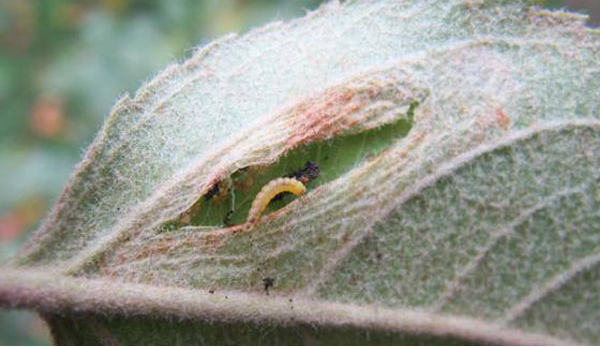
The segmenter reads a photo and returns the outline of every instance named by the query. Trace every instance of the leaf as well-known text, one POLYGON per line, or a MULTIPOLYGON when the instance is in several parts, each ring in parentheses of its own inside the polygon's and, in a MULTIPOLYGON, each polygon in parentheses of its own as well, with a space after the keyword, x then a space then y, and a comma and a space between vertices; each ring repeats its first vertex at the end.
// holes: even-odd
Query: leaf
POLYGON ((125 96, 117 104, 42 226, 17 258, 0 272, 0 304, 35 309, 47 319, 57 343, 143 344, 297 343, 506 343, 510 344, 599 343, 600 179, 600 81, 598 32, 584 26, 585 16, 542 10, 527 2, 482 0, 402 1, 332 2, 290 23, 274 23, 240 37, 230 36, 204 47, 186 62, 173 64, 141 88, 133 98, 125 96), (269 180, 298 173, 308 160, 317 164, 322 172, 300 199, 282 196, 256 224, 244 222, 254 196, 269 180))

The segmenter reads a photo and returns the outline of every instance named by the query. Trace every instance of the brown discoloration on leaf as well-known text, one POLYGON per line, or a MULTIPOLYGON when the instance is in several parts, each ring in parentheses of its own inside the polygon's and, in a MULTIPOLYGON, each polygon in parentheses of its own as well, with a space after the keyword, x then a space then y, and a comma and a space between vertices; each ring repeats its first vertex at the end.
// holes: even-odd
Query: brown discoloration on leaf
POLYGON ((511 124, 511 120, 506 113, 502 107, 496 107, 495 109, 491 109, 483 114, 477 118, 476 124, 483 130, 491 128, 497 128, 501 129, 505 131, 510 129, 511 124))
POLYGON ((424 130, 420 129, 422 130, 415 131, 413 136, 410 137, 410 144, 413 146, 423 142, 424 139, 426 138, 427 134, 424 130))
MULTIPOLYGON (((201 54, 186 63, 173 65, 131 99, 125 98, 117 106, 36 237, 15 264, 54 270, 53 277, 39 270, 23 277, 0 271, 0 300, 58 314, 87 310, 110 317, 115 314, 168 319, 180 329, 179 319, 257 323, 257 333, 264 333, 264 323, 283 326, 295 318, 316 327, 339 326, 444 336, 461 331, 471 342, 525 344, 529 341, 499 328, 509 325, 551 334, 559 331, 581 343, 597 341, 597 334, 580 323, 595 319, 582 297, 595 297, 594 283, 571 280, 582 268, 575 258, 589 251, 593 240, 598 164, 598 35, 586 34, 581 20, 550 20, 528 10, 523 1, 476 1, 466 10, 464 0, 450 0, 442 6, 407 0, 400 6, 392 1, 333 2, 318 15, 290 24, 277 24, 201 54), (302 145, 350 134, 360 135, 331 151, 319 188, 255 225, 221 229, 188 226, 195 221, 218 224, 226 214, 250 198, 269 176, 233 174, 241 168, 283 168, 299 160, 285 152, 297 148, 300 154, 323 154, 318 144, 304 152, 302 145), (359 133, 389 124, 399 124, 381 129, 394 140, 381 142, 359 133), (499 322, 500 327, 461 321, 460 316, 443 319, 446 312, 499 322), (265 302, 260 283, 276 281, 277 291, 265 302), (298 296, 292 317, 280 295, 298 296), (496 239, 526 247, 494 247, 496 239), (416 315, 396 308, 418 308, 427 311, 416 315), (572 130, 549 134, 558 129, 592 127, 596 130, 572 130), (218 182, 240 193, 235 200, 218 182), (211 197, 217 190, 226 197, 222 203, 211 197), (377 239, 376 247, 364 242, 369 236, 377 239), (566 278, 558 272, 571 263, 566 278), (355 146, 360 155, 345 150, 355 146), (208 298, 207 289, 219 293, 208 298), (131 286, 127 282, 152 284, 131 286), (353 307, 339 306, 347 300, 353 307)), ((585 268, 599 263, 595 254, 585 268)), ((178 337, 191 335, 184 330, 174 332, 178 337)))
POLYGON ((316 140, 329 138, 352 125, 346 119, 347 114, 357 111, 359 105, 352 99, 355 95, 354 91, 350 90, 332 91, 315 101, 311 100, 306 104, 302 104, 297 107, 291 126, 295 130, 286 141, 286 149, 290 149, 302 144, 306 144, 316 140))
POLYGON ((509 117, 508 117, 503 109, 499 107, 496 111, 496 119, 498 124, 502 129, 507 130, 510 128, 511 121, 509 117))
POLYGON ((299 145, 326 139, 345 132, 364 130, 385 124, 394 120, 408 110, 409 105, 416 101, 420 102, 427 94, 424 89, 414 85, 407 87, 399 87, 403 83, 411 79, 408 73, 402 71, 395 74, 385 74, 380 72, 364 75, 325 91, 316 97, 310 98, 291 109, 289 125, 293 131, 285 142, 284 152, 299 145), (395 109, 391 116, 386 112, 395 109), (403 110, 399 105, 406 105, 403 110))
POLYGON ((110 269, 133 261, 137 261, 161 255, 166 255, 170 252, 176 250, 195 248, 200 253, 213 253, 217 248, 221 247, 229 236, 237 234, 245 230, 246 224, 242 224, 227 228, 210 231, 198 231, 198 234, 191 234, 187 236, 178 237, 174 234, 162 235, 157 239, 148 241, 140 248, 135 249, 135 252, 131 255, 128 253, 133 249, 126 247, 121 248, 120 251, 111 256, 109 260, 105 259, 99 262, 98 266, 106 273, 111 271, 110 269))
MULTIPOLYGON (((119 252, 111 256, 110 260, 102 259, 97 266, 105 273, 111 272, 111 269, 133 261, 137 261, 161 255, 166 255, 171 251, 184 249, 195 248, 198 253, 211 253, 225 244, 229 237, 244 232, 252 233, 252 223, 245 223, 227 228, 217 229, 210 231, 198 231, 199 234, 193 234, 177 237, 176 233, 168 234, 162 234, 154 240, 146 241, 144 245, 140 248, 136 249, 132 256, 128 254, 133 250, 128 247, 122 247, 119 252)), ((270 222, 289 212, 291 203, 278 210, 262 217, 261 223, 270 222)))

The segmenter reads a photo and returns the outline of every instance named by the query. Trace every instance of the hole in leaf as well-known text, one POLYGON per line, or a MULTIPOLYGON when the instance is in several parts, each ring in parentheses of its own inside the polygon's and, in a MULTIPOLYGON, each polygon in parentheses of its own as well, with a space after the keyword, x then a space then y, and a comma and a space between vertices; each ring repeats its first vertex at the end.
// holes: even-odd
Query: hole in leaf
MULTIPOLYGON (((290 151, 277 162, 267 166, 258 166, 241 169, 211 188, 207 194, 199 198, 197 202, 186 212, 181 220, 164 223, 161 232, 173 230, 185 225, 226 227, 241 224, 245 222, 252 203, 257 194, 265 184, 278 177, 289 177, 294 173, 305 168, 308 162, 316 164, 320 171, 318 177, 306 184, 308 193, 316 187, 327 183, 337 178, 368 160, 374 158, 387 148, 395 141, 406 136, 412 127, 414 115, 418 102, 414 102, 409 109, 405 117, 401 117, 395 122, 355 134, 336 137, 330 140, 320 141, 298 147, 290 151)), ((286 194, 271 201, 263 214, 267 214, 283 207, 296 198, 291 194, 286 194)))

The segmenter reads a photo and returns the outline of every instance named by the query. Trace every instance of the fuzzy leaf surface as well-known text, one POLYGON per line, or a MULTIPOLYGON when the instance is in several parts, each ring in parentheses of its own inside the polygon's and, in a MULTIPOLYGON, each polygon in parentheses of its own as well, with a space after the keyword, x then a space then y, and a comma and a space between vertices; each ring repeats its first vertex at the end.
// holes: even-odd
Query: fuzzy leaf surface
POLYGON ((124 96, 116 105, 44 222, 21 254, 0 271, 0 305, 37 310, 48 320, 57 343, 133 344, 306 343, 378 344, 421 343, 600 343, 600 75, 600 33, 585 26, 583 15, 545 11, 526 1, 465 0, 332 2, 290 23, 274 23, 241 36, 231 35, 201 48, 186 62, 174 63, 139 89, 134 97, 124 96), (245 220, 254 196, 271 179, 298 174, 307 161, 318 164, 321 172, 301 198, 282 197, 272 204, 257 224, 245 220))

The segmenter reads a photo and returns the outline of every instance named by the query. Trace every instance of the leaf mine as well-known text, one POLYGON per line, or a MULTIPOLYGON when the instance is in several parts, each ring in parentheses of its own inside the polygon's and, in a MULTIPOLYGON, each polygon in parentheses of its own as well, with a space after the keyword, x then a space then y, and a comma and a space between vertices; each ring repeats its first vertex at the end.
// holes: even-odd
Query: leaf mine
POLYGON ((274 23, 242 35, 230 35, 196 51, 188 60, 171 64, 132 95, 121 97, 38 231, 14 260, 0 268, 0 306, 37 309, 49 322, 59 342, 134 343, 184 342, 261 340, 294 342, 451 342, 527 344, 599 343, 598 293, 600 132, 600 35, 585 25, 586 16, 540 9, 532 1, 464 0, 428 1, 332 1, 294 21, 274 23), (269 201, 260 220, 248 228, 247 217, 256 196, 269 181, 294 177, 307 189, 298 199, 283 195, 269 201), (319 173, 305 182, 297 176, 311 162, 319 173), (76 320, 81 330, 67 328, 76 320))

